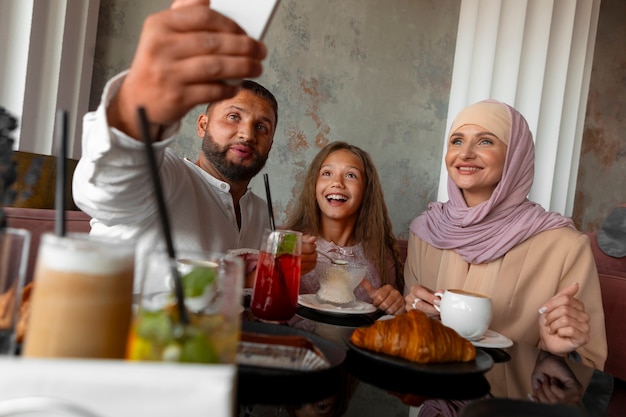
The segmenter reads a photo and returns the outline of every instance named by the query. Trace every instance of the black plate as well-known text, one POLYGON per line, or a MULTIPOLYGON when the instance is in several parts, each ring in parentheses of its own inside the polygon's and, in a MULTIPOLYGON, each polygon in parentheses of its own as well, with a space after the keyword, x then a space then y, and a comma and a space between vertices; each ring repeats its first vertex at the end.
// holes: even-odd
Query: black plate
POLYGON ((427 375, 455 376, 464 375, 481 374, 489 370, 494 365, 494 361, 491 356, 479 349, 476 349, 476 357, 475 361, 465 362, 435 363, 423 364, 406 360, 402 358, 375 352, 361 348, 348 341, 348 345, 350 349, 359 355, 372 361, 395 367, 400 368, 404 371, 411 371, 415 373, 427 375))
POLYGON ((339 388, 338 384, 341 366, 346 359, 346 349, 331 341, 305 331, 283 325, 243 321, 242 326, 242 331, 272 335, 295 335, 305 337, 319 348, 329 361, 331 365, 329 368, 315 371, 298 371, 286 369, 271 368, 242 365, 238 365, 238 404, 297 404, 316 401, 329 395, 339 388))
POLYGON ((324 312, 299 305, 296 314, 301 317, 315 321, 345 327, 358 327, 367 326, 373 324, 379 316, 383 314, 382 312, 373 313, 361 315, 342 315, 328 314, 324 312))
POLYGON ((485 416, 498 417, 581 417, 587 414, 576 408, 570 405, 560 404, 544 404, 521 400, 493 398, 472 402, 461 410, 459 417, 481 417, 485 416))

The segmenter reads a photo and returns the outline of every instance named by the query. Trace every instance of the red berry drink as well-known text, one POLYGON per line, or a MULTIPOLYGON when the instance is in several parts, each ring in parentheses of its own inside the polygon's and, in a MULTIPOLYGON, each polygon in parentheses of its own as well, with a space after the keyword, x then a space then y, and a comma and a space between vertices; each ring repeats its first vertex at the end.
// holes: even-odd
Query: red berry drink
POLYGON ((255 316, 262 321, 285 322, 292 318, 296 313, 300 282, 301 256, 283 253, 277 256, 266 252, 260 251, 259 260, 250 308, 255 316))

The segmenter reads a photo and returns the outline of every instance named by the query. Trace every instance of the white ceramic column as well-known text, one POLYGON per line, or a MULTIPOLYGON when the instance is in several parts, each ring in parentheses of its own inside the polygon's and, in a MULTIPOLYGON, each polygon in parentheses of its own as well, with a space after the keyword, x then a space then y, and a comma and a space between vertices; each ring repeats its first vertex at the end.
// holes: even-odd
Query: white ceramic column
MULTIPOLYGON (((447 123, 448 128, 457 112, 468 105, 486 98, 498 99, 515 107, 525 116, 534 135, 536 147, 535 181, 529 197, 545 208, 571 216, 573 208, 581 143, 599 11, 600 0, 462 0, 460 14, 447 123)), ((442 161, 438 200, 447 201, 447 172, 442 161)))
POLYGON ((80 138, 82 119, 88 107, 100 0, 53 0, 49 1, 31 0, 1 0, 0 5, 0 50, 4 50, 3 63, 0 70, 0 103, 20 119, 20 128, 16 133, 16 149, 43 154, 55 154, 54 135, 55 115, 58 108, 68 110, 69 126, 69 154, 76 158, 80 156, 80 138))

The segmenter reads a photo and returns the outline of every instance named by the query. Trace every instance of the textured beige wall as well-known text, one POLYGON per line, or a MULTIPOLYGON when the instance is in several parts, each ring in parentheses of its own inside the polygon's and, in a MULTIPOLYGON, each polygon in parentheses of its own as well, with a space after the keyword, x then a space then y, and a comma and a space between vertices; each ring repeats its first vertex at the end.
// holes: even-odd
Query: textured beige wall
POLYGON ((615 205, 626 203, 626 34, 626 2, 622 0, 602 0, 590 83, 590 87, 581 154, 573 217, 577 225, 583 230, 596 230, 615 205))
POLYGON ((172 0, 101 0, 100 5, 92 79, 92 85, 89 110, 94 110, 99 103, 103 87, 108 79, 123 70, 129 67, 137 44, 143 21, 148 14, 158 11, 169 6, 172 0))
MULTIPOLYGON (((304 171, 319 148, 330 141, 343 140, 359 145, 371 154, 380 172, 396 235, 406 237, 408 223, 436 197, 441 153, 441 142, 444 132, 460 0, 283 0, 265 39, 270 52, 265 64, 265 72, 259 81, 275 93, 280 105, 280 120, 273 149, 266 170, 270 175, 277 218, 282 221, 294 203, 304 171)), ((614 205, 626 201, 626 188, 622 184, 626 174, 626 97, 626 55, 622 53, 626 39, 626 3, 622 0, 602 0, 573 218, 580 229, 596 229, 614 205)), ((130 64, 144 16, 170 5, 170 0, 102 0, 90 109, 96 108, 104 81, 130 64)), ((172 148, 181 155, 196 159, 200 145, 195 133, 195 119, 202 110, 199 106, 186 117, 183 128, 172 148)), ((252 184, 255 191, 263 196, 264 190, 259 176, 252 184)))
MULTIPOLYGON (((460 0, 306 0, 282 0, 265 40, 270 51, 263 76, 258 80, 276 95, 280 108, 279 124, 270 158, 264 172, 269 173, 277 223, 284 220, 298 193, 299 184, 309 163, 320 148, 330 141, 341 140, 356 144, 370 153, 378 167, 396 234, 407 237, 408 223, 436 197, 442 139, 444 134, 460 0)), ((144 16, 167 6, 169 1, 102 0, 91 103, 91 109, 96 107, 105 80, 129 65, 144 16)), ((202 110, 199 106, 187 116, 180 136, 172 147, 177 153, 195 160, 201 144, 195 134, 195 119, 202 110)), ((263 183, 260 176, 251 184, 257 193, 264 195, 263 183)))
MULTIPOLYGON (((396 234, 406 236, 409 221, 425 208, 428 201, 436 197, 441 144, 444 133, 460 1, 371 0, 364 2, 356 0, 306 1, 283 1, 265 41, 273 51, 267 61, 267 70, 261 79, 277 96, 282 110, 274 147, 267 169, 271 179, 273 195, 278 195, 276 211, 283 218, 295 202, 306 167, 320 148, 330 141, 341 140, 356 144, 370 153, 379 171, 396 234)), ((263 192, 258 180, 254 189, 263 192)))

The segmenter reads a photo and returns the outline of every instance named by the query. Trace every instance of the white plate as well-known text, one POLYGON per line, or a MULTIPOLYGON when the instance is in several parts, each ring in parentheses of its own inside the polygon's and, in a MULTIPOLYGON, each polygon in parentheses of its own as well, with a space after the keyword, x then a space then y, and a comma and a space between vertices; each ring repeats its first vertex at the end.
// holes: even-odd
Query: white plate
POLYGON ((259 255, 259 250, 255 249, 245 248, 240 248, 238 249, 234 249, 228 250, 228 255, 235 256, 239 256, 249 254, 259 255))
POLYGON ((302 294, 298 296, 298 303, 303 306, 328 313, 341 315, 354 314, 366 314, 374 312, 378 309, 371 304, 356 300, 353 306, 346 307, 342 307, 324 303, 318 301, 315 294, 302 294))
POLYGON ((496 332, 492 330, 487 330, 483 336, 478 340, 470 342, 476 347, 495 348, 505 348, 509 347, 513 345, 513 341, 505 336, 496 332))

